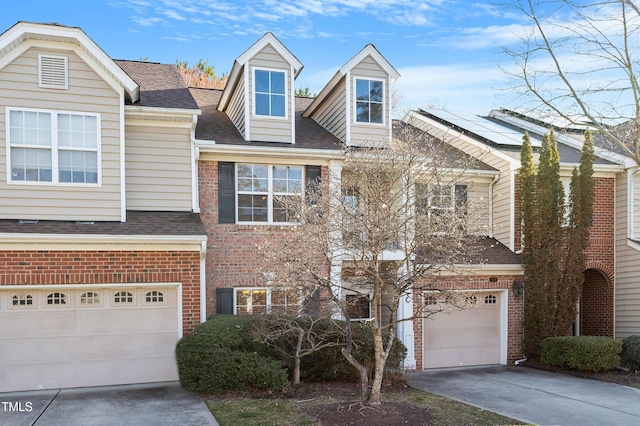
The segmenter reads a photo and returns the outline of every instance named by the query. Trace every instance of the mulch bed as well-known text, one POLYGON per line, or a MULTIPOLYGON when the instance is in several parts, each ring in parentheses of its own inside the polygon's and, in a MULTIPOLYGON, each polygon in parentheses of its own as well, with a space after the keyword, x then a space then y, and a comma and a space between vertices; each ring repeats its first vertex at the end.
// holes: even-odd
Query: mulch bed
POLYGON ((565 368, 543 365, 536 359, 530 359, 520 364, 522 366, 556 372, 594 380, 612 383, 639 388, 640 388, 640 373, 635 371, 627 372, 619 369, 603 372, 596 372, 573 370, 565 368))

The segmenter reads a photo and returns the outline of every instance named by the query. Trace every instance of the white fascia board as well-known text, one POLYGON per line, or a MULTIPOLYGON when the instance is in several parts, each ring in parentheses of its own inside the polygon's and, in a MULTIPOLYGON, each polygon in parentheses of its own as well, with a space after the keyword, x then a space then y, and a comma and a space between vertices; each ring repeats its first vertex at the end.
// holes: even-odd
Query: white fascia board
POLYGON ((399 72, 392 66, 372 44, 368 44, 345 64, 340 68, 340 72, 345 75, 355 67, 359 63, 368 56, 371 56, 381 67, 393 81, 397 80, 400 76, 399 72))
POLYGON ((302 63, 270 32, 268 32, 237 58, 236 60, 239 64, 244 65, 267 45, 270 45, 295 69, 294 78, 298 76, 303 67, 302 63))
POLYGON ((108 283, 86 284, 41 284, 3 285, 0 290, 14 290, 25 291, 26 289, 33 290, 71 289, 105 288, 149 288, 172 287, 180 287, 182 283, 178 282, 166 282, 144 283, 135 282, 137 283, 108 283))
MULTIPOLYGON (((484 143, 478 141, 466 135, 460 133, 443 124, 434 121, 414 111, 409 111, 402 119, 402 121, 408 124, 419 128, 425 132, 425 130, 415 125, 411 120, 418 120, 422 122, 426 125, 435 128, 461 140, 462 141, 469 144, 498 158, 509 163, 510 169, 513 170, 520 168, 520 161, 484 143)), ((448 143, 446 140, 442 142, 448 143)), ((459 148, 458 149, 465 151, 459 148)))
POLYGON ((303 113, 302 116, 306 118, 313 114, 317 107, 322 104, 324 100, 340 82, 345 76, 339 69, 332 78, 323 88, 320 92, 312 102, 303 113))
POLYGON ((140 116, 162 117, 181 116, 186 116, 190 117, 194 115, 198 116, 202 113, 200 109, 192 109, 170 108, 139 106, 125 105, 125 114, 130 115, 134 114, 140 116))
POLYGON ((524 275, 524 266, 515 264, 481 264, 479 265, 455 265, 460 269, 457 271, 453 271, 443 270, 438 272, 438 276, 462 276, 485 275, 524 275))
POLYGON ((118 80, 128 93, 131 99, 134 101, 138 100, 139 92, 139 86, 92 40, 79 28, 71 27, 23 22, 19 22, 0 36, 0 51, 7 47, 17 39, 23 36, 28 39, 28 33, 58 37, 75 39, 91 55, 95 58, 118 80))
POLYGON ((338 159, 342 155, 340 150, 333 150, 311 149, 297 148, 283 149, 279 147, 248 146, 242 145, 230 145, 216 144, 215 142, 204 140, 195 140, 196 147, 198 148, 201 155, 206 154, 236 155, 249 156, 258 156, 263 157, 268 156, 286 158, 298 158, 333 159, 338 159))

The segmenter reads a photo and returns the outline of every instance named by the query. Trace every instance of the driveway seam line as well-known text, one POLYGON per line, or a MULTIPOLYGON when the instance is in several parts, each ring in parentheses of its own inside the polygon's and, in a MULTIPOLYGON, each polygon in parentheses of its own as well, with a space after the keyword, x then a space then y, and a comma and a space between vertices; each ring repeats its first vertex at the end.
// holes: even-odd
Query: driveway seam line
POLYGON ((31 426, 35 426, 38 422, 39 420, 44 414, 48 409, 53 402, 57 397, 61 391, 61 389, 58 389, 58 390, 51 400, 49 402, 46 407, 42 411, 34 421, 31 426))

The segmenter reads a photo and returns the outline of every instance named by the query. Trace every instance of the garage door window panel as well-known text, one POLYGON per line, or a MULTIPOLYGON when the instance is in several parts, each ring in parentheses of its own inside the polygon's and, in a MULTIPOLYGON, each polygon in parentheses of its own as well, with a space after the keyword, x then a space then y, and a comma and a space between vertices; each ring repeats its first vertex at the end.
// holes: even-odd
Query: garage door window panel
POLYGON ((49 293, 46 298, 46 306, 68 306, 68 298, 67 293, 59 292, 52 292, 54 293, 49 293))
POLYGON ((145 295, 144 303, 142 304, 149 305, 157 305, 162 304, 160 305, 166 304, 166 300, 164 292, 159 290, 154 290, 147 292, 145 295))
POLYGON ((11 298, 11 302, 10 306, 13 308, 31 308, 35 307, 35 298, 33 294, 29 293, 20 293, 18 294, 14 294, 11 298))
POLYGON ((129 291, 119 291, 114 294, 113 301, 114 305, 120 306, 125 305, 135 305, 135 300, 134 293, 133 293, 129 291))
POLYGON ((84 292, 80 294, 79 301, 79 306, 101 306, 102 302, 102 298, 101 298, 99 293, 95 292, 84 292))

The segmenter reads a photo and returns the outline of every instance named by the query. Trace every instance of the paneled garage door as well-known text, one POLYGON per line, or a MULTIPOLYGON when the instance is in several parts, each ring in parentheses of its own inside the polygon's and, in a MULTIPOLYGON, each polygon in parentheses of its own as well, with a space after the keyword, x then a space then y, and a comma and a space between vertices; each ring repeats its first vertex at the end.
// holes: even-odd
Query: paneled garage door
POLYGON ((449 314, 439 313, 429 318, 424 319, 423 362, 424 369, 433 368, 494 364, 500 363, 500 322, 501 313, 499 293, 476 293, 474 306, 468 309, 453 312, 449 314))
POLYGON ((72 286, 30 289, 25 287, 0 290, 0 391, 10 391, 90 386, 177 380, 178 376, 174 355, 175 346, 180 334, 178 286, 114 287, 108 288, 72 286))

